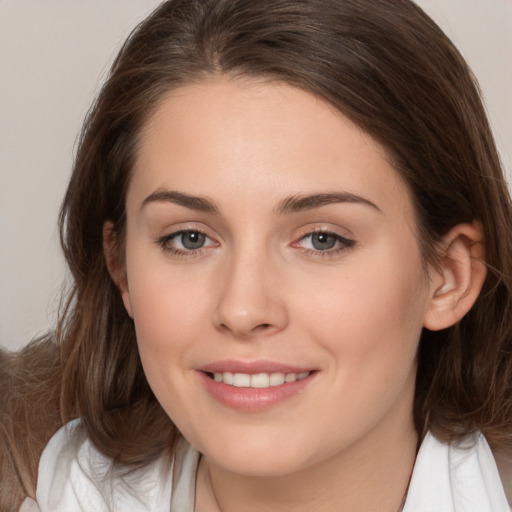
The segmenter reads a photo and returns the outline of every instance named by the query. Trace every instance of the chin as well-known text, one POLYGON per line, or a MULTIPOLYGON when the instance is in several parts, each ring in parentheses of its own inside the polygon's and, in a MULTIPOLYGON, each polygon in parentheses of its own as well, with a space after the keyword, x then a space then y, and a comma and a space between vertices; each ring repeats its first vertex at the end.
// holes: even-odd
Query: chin
POLYGON ((246 477, 263 478, 271 478, 282 477, 294 473, 306 465, 304 461, 296 460, 296 454, 291 456, 287 453, 277 454, 276 453, 270 454, 263 453, 255 454, 245 453, 243 454, 225 454, 218 458, 209 457, 206 453, 206 457, 210 463, 222 468, 224 471, 246 477))
POLYGON ((234 474, 253 477, 278 477, 288 475, 309 465, 312 461, 305 448, 311 447, 311 443, 306 443, 302 440, 289 435, 285 436, 273 436, 268 432, 260 432, 252 435, 238 436, 232 434, 227 436, 212 436, 213 440, 204 440, 205 442, 199 444, 199 450, 208 460, 212 464, 234 474))

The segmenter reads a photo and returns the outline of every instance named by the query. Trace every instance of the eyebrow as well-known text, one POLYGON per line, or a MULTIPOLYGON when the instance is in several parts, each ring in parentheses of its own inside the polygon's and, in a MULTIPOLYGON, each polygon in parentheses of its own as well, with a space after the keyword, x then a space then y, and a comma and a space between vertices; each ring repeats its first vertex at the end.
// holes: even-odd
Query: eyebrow
POLYGON ((280 202, 276 208, 274 213, 281 214, 291 213, 319 208, 327 205, 339 203, 352 203, 365 205, 370 207, 381 213, 381 209, 376 204, 365 198, 352 193, 343 192, 339 193, 323 193, 308 195, 294 195, 280 202))
MULTIPOLYGON (((337 203, 352 203, 365 205, 370 207, 381 213, 383 213, 376 204, 367 199, 353 193, 342 192, 338 193, 322 193, 306 195, 296 195, 283 199, 274 209, 274 213, 278 215, 310 210, 337 203)), ((180 192, 163 189, 158 189, 143 200, 141 209, 150 203, 167 202, 173 203, 189 209, 206 213, 210 213, 219 214, 220 212, 214 201, 206 197, 194 196, 180 192)))
POLYGON ((185 207, 189 209, 207 213, 213 213, 218 214, 219 210, 214 201, 205 197, 193 196, 179 192, 162 189, 158 189, 145 198, 141 206, 141 209, 150 203, 159 202, 170 202, 185 207))

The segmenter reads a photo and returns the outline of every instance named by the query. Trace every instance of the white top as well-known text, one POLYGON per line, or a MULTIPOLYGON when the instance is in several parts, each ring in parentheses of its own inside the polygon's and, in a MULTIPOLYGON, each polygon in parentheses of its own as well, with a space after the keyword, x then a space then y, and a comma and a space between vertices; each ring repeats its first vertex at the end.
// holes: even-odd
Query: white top
MULTIPOLYGON (((173 459, 163 456, 150 465, 140 470, 124 474, 118 469, 112 469, 111 461, 97 451, 79 426, 79 421, 74 421, 64 427, 53 436, 43 453, 40 461, 37 491, 37 504, 28 497, 18 512, 193 512, 196 474, 199 458, 198 452, 183 440, 178 443, 173 459)), ((428 432, 418 454, 403 512, 511 512, 492 453, 483 435, 479 434, 463 446, 443 444, 428 432)))

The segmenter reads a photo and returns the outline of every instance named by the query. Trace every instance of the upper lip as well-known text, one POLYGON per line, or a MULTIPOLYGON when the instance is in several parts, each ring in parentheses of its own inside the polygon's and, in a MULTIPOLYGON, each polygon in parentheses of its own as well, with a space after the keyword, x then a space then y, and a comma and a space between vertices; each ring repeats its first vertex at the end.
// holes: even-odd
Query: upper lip
POLYGON ((296 366, 268 360, 252 361, 223 360, 210 363, 200 367, 198 370, 209 373, 225 372, 251 374, 266 373, 301 373, 314 370, 314 369, 302 366, 296 366))

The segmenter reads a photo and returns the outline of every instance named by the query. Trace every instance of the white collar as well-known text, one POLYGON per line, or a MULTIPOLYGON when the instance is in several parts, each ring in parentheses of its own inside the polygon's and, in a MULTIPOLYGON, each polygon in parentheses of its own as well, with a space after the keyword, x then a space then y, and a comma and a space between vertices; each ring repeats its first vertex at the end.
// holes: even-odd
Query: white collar
POLYGON ((431 433, 427 433, 419 451, 410 484, 407 498, 403 512, 510 512, 510 510, 491 449, 483 436, 479 433, 462 443, 445 444, 436 439, 431 433))
POLYGON ((185 439, 181 438, 177 443, 174 453, 173 472, 173 489, 171 497, 171 501, 170 512, 178 512, 193 511, 195 502, 195 492, 197 473, 200 455, 185 439))

